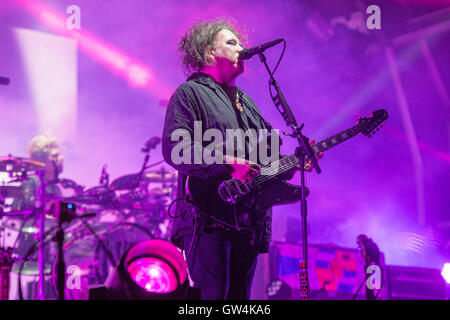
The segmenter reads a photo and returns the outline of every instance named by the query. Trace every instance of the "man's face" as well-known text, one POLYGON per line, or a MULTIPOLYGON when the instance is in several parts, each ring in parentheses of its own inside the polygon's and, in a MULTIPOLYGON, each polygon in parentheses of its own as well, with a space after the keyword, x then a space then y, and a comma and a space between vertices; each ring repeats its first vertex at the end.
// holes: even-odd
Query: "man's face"
POLYGON ((241 45, 239 40, 234 33, 227 29, 222 29, 217 35, 215 43, 215 48, 211 51, 215 57, 216 63, 221 72, 231 76, 232 78, 236 77, 244 71, 244 65, 243 61, 239 59, 239 53, 244 49, 241 45))
POLYGON ((46 167, 47 171, 52 173, 52 175, 55 175, 57 170, 60 174, 63 170, 63 159, 60 152, 59 148, 56 147, 51 149, 50 148, 48 160, 46 164, 46 167), (55 164, 56 166, 56 170, 55 169, 55 164))

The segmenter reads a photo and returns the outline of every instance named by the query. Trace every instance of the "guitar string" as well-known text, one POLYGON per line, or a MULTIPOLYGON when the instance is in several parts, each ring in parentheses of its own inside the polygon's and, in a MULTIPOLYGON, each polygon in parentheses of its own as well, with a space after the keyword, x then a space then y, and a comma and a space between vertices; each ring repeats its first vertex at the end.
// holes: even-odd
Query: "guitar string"
MULTIPOLYGON (((239 180, 229 186, 229 190, 230 189, 235 192, 240 193, 237 189, 237 188, 242 189, 236 184, 243 185, 249 189, 253 189, 253 186, 250 184, 257 185, 255 184, 260 184, 272 178, 276 174, 281 173, 291 168, 296 165, 297 165, 298 161, 289 159, 286 164, 282 165, 279 169, 272 169, 272 171, 269 171, 267 175, 261 176, 261 175, 256 178, 245 183, 239 180)), ((292 155, 290 157, 284 158, 277 162, 280 162, 287 159, 291 157, 295 157, 296 156, 292 155)))

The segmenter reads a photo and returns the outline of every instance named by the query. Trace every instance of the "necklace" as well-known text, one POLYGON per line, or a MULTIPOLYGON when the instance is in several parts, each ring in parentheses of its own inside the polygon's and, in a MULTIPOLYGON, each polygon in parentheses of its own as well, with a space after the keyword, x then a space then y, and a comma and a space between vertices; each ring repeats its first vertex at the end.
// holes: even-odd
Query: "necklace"
POLYGON ((221 85, 222 88, 228 97, 229 97, 230 101, 232 104, 238 111, 243 112, 243 107, 240 102, 238 90, 237 91, 236 87, 232 87, 224 85, 221 85), (233 102, 233 96, 235 96, 234 103, 233 102))
POLYGON ((237 90, 236 91, 236 108, 241 112, 243 112, 243 108, 239 100, 239 96, 237 90))

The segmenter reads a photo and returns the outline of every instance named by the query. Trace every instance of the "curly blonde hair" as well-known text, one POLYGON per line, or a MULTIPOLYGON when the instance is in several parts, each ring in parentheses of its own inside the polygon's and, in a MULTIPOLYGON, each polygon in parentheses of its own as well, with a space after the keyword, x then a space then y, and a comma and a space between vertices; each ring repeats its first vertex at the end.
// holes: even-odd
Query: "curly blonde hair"
POLYGON ((34 160, 42 162, 47 162, 49 158, 51 150, 59 147, 56 139, 48 135, 39 135, 31 139, 29 144, 28 151, 29 157, 34 160))

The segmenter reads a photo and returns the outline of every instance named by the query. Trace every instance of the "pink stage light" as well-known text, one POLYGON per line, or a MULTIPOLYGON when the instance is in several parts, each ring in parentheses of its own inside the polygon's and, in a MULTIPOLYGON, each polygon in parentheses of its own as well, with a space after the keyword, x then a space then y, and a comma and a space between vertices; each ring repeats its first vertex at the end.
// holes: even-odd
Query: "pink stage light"
POLYGON ((155 299, 174 299, 182 297, 188 284, 187 265, 185 260, 179 249, 167 241, 155 239, 139 242, 128 250, 118 268, 124 275, 121 281, 127 288, 129 294, 137 299, 144 299, 148 298, 155 299))
POLYGON ((146 86, 149 82, 151 77, 151 74, 144 67, 137 65, 133 64, 128 68, 128 72, 129 82, 131 86, 142 87, 146 86))
POLYGON ((450 284, 450 263, 445 263, 443 268, 441 274, 447 283, 450 284))
POLYGON ((127 269, 129 274, 137 285, 149 292, 160 294, 164 294, 172 292, 176 290, 178 285, 178 280, 174 271, 167 263, 159 259, 151 257, 142 257, 130 263, 127 269))

